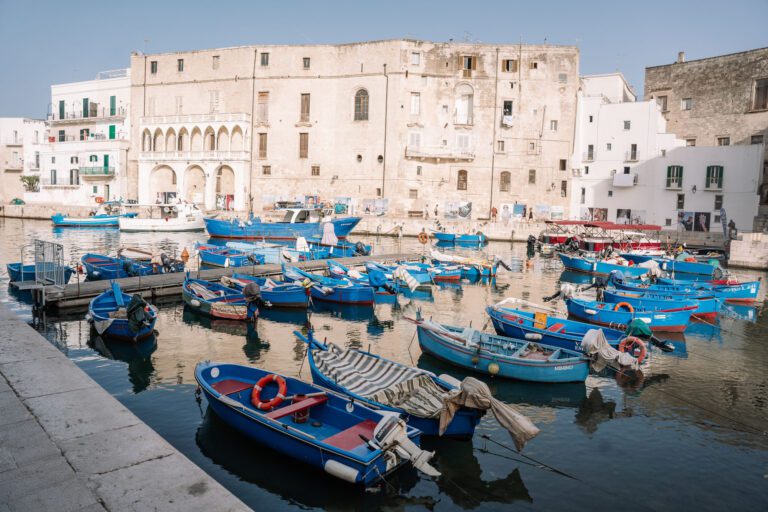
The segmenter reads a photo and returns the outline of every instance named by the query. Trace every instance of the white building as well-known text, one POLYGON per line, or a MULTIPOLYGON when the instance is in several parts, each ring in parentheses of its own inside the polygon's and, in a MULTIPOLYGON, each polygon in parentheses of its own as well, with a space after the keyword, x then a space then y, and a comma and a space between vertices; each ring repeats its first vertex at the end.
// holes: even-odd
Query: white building
MULTIPOLYGON (((40 160, 40 145, 45 139, 46 129, 44 121, 24 118, 0 118, 0 203, 5 203, 14 199, 24 197, 25 186, 20 177, 25 176, 39 176, 40 160)), ((35 190, 34 180, 29 183, 28 187, 35 190)))
POLYGON ((55 85, 51 86, 51 105, 47 123, 48 127, 47 143, 41 152, 40 181, 40 191, 25 193, 25 201, 37 202, 88 205, 126 197, 126 170, 128 157, 130 129, 130 70, 123 69, 99 73, 95 80, 55 85))
POLYGON ((577 123, 573 156, 573 174, 570 216, 575 219, 629 223, 657 224, 667 229, 719 230, 720 208, 726 209, 728 219, 733 219, 740 228, 749 228, 758 210, 758 186, 762 165, 762 145, 707 147, 687 147, 684 141, 666 132, 666 122, 656 101, 635 101, 635 96, 620 73, 583 77, 577 104, 577 123))

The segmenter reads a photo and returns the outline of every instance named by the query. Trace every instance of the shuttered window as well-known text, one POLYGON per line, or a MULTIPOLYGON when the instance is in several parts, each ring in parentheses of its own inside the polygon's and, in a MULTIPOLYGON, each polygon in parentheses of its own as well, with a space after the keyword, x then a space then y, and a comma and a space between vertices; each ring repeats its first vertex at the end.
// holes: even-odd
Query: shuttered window
POLYGON ((361 121, 368 120, 369 106, 369 96, 367 90, 363 89, 357 91, 355 95, 354 108, 354 121, 361 121))
POLYGON ((511 185, 511 172, 503 171, 500 176, 500 192, 509 192, 511 185))
POLYGON ((459 170, 457 180, 457 190, 462 190, 466 191, 468 187, 468 174, 466 170, 459 170))
POLYGON ((299 158, 308 158, 308 139, 309 133, 300 133, 299 147, 299 158))
POLYGON ((723 184, 723 178, 724 170, 723 166, 718 166, 714 165, 712 166, 708 166, 706 170, 706 178, 705 187, 708 189, 721 189, 723 184))
POLYGON ((259 133, 259 158, 263 159, 267 158, 267 133, 259 133))
POLYGON ((666 184, 666 188, 682 188, 683 176, 683 166, 668 166, 667 171, 666 184))

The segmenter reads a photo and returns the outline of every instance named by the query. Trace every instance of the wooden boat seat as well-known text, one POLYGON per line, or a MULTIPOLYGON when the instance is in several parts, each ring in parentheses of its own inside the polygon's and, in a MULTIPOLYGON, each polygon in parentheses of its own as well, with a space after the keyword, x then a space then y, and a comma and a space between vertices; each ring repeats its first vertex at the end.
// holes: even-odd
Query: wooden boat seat
POLYGON ((547 331, 558 333, 563 333, 565 330, 565 325, 561 323, 556 323, 546 329, 548 330, 547 331))
POLYGON ((241 381, 234 379, 225 379, 212 384, 213 389, 220 393, 224 395, 230 395, 253 387, 252 383, 241 381))
POLYGON ((293 413, 305 410, 317 405, 323 404, 328 400, 327 396, 317 396, 308 398, 299 402, 295 402, 277 409, 263 415, 272 419, 278 419, 293 414, 293 413))
POLYGON ((377 423, 371 420, 365 420, 323 440, 324 443, 338 448, 343 450, 350 451, 364 442, 360 437, 361 435, 369 439, 373 439, 373 433, 377 423))

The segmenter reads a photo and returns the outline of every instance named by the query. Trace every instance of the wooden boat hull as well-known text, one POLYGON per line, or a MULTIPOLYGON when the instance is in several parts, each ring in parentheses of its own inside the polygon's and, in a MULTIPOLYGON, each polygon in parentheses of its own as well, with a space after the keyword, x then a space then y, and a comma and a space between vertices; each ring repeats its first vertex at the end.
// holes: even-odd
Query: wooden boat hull
POLYGON ((622 302, 628 302, 637 310, 645 311, 662 310, 667 310, 694 305, 698 308, 692 313, 693 317, 704 319, 716 318, 723 302, 711 295, 702 297, 690 296, 677 296, 672 294, 645 292, 638 293, 634 292, 605 290, 604 295, 605 302, 616 304, 622 302))
POLYGON ((585 258, 574 256, 570 256, 563 253, 557 253, 566 269, 581 272, 602 275, 609 275, 612 271, 616 270, 620 271, 624 274, 634 277, 638 277, 647 274, 648 270, 647 268, 619 265, 608 263, 590 258, 585 258))
POLYGON ((706 263, 691 262, 663 259, 658 261, 662 270, 672 273, 679 274, 686 274, 709 277, 711 278, 719 267, 714 266, 706 263))
POLYGON ((122 292, 115 282, 112 288, 91 300, 89 307, 89 318, 95 328, 100 321, 109 325, 99 333, 101 337, 135 342, 148 338, 154 334, 154 329, 157 319, 157 309, 153 306, 149 306, 147 313, 150 318, 149 324, 142 326, 137 332, 131 329, 127 318, 110 318, 109 312, 115 311, 120 307, 114 297, 116 292, 121 294, 121 304, 126 305, 131 301, 131 296, 122 292))
POLYGON ((232 279, 248 280, 256 282, 260 287, 261 297, 272 304, 272 307, 297 308, 308 308, 309 295, 304 287, 291 283, 278 283, 278 285, 272 288, 263 288, 266 282, 265 278, 251 276, 234 273, 232 279))
POLYGON ((243 321, 248 320, 248 308, 243 295, 235 290, 231 290, 231 293, 219 300, 207 300, 194 293, 189 286, 189 280, 186 280, 182 286, 182 297, 185 304, 195 311, 212 318, 243 321))
POLYGON ((706 292, 711 292, 717 297, 729 302, 740 303, 754 303, 757 299, 761 282, 753 281, 741 283, 730 283, 727 281, 692 281, 661 278, 656 281, 663 286, 683 287, 689 287, 706 292))
MULTIPOLYGON (((35 264, 20 265, 22 263, 8 263, 6 266, 10 281, 12 282, 35 281, 35 264)), ((64 266, 64 283, 67 284, 75 270, 68 266, 64 266)), ((52 264, 41 264, 44 265, 43 270, 46 271, 45 265, 49 266, 52 264)))
POLYGON ((692 305, 673 311, 638 311, 630 312, 624 309, 614 310, 615 304, 592 301, 583 301, 575 299, 566 299, 566 304, 569 315, 590 323, 606 326, 618 326, 625 327, 634 319, 638 318, 645 322, 653 332, 684 332, 690 322, 691 316, 695 311, 697 306, 692 305))
MULTIPOLYGON (((303 223, 267 223, 255 220, 248 224, 244 222, 217 219, 208 217, 204 219, 206 230, 211 237, 218 238, 249 239, 261 239, 294 240, 299 237, 307 239, 315 237, 321 238, 323 234, 323 223, 319 222, 303 223)), ((336 237, 344 240, 360 221, 360 217, 347 217, 328 221, 333 223, 336 237)))

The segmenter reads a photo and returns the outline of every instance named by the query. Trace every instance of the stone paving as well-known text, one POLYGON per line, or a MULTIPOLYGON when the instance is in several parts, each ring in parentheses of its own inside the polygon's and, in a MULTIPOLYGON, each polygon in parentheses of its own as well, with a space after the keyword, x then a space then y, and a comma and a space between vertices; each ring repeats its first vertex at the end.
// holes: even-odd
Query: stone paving
POLYGON ((169 444, 109 394, 31 327, 0 303, 0 512, 25 511, 56 512, 120 510, 204 510, 209 511, 250 510, 243 503, 169 444))

